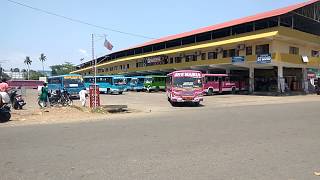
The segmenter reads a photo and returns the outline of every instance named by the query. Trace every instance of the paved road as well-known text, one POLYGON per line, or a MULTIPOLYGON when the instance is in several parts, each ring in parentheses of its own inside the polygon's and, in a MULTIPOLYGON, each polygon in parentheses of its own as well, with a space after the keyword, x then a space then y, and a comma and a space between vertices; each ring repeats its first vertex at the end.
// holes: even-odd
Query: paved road
POLYGON ((156 115, 151 113, 144 118, 120 120, 113 120, 85 123, 56 124, 52 125, 35 125, 0 128, 0 179, 28 179, 33 180, 54 179, 58 180, 65 179, 160 179, 244 179, 275 180, 294 179, 299 180, 320 179, 314 176, 313 172, 320 169, 320 114, 319 110, 320 102, 299 103, 263 105, 220 108, 189 108, 185 111, 170 112, 156 115))

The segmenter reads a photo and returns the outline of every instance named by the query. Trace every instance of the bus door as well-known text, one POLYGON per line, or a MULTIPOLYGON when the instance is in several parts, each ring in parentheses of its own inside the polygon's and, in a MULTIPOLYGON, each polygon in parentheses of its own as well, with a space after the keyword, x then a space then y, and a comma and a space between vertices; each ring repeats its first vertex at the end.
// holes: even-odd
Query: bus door
POLYGON ((222 93, 223 83, 223 79, 222 78, 224 77, 220 77, 218 78, 219 86, 219 93, 222 93))

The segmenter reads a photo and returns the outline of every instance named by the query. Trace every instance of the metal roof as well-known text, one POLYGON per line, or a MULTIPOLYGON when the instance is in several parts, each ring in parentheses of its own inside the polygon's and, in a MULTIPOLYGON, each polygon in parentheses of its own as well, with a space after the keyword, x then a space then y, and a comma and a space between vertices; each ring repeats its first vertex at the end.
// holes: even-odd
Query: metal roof
POLYGON ((298 9, 316 2, 319 2, 320 0, 311 0, 306 2, 305 2, 288 6, 283 8, 273 10, 266 12, 260 13, 255 15, 242 18, 230 21, 223 23, 205 27, 187 32, 182 33, 164 37, 141 44, 127 49, 126 50, 137 48, 150 45, 164 42, 194 35, 211 31, 225 28, 238 25, 255 21, 285 14, 298 9))

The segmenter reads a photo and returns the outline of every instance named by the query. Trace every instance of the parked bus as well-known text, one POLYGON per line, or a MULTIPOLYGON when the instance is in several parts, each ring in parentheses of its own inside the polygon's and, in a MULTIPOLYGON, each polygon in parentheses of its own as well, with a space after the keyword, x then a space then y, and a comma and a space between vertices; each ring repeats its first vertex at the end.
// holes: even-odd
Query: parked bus
POLYGON ((68 74, 66 75, 54 76, 48 77, 48 90, 52 92, 53 91, 59 90, 63 90, 64 89, 68 91, 72 97, 79 97, 79 93, 82 89, 86 88, 85 87, 82 81, 82 76, 77 74, 68 74))
MULTIPOLYGON (((121 76, 113 76, 107 75, 109 76, 99 75, 101 76, 96 76, 96 82, 98 86, 99 84, 99 91, 102 93, 111 94, 118 93, 116 94, 121 94, 124 92, 126 85, 125 77, 121 76)), ((89 89, 90 84, 94 84, 94 77, 92 76, 85 76, 83 78, 86 89, 89 89)))
POLYGON ((10 88, 17 88, 24 87, 30 89, 37 89, 38 86, 43 86, 44 81, 34 80, 11 80, 7 81, 7 82, 10 88))
POLYGON ((202 80, 203 80, 202 74, 200 71, 186 70, 183 70, 179 71, 175 71, 167 75, 166 93, 167 93, 168 100, 173 106, 177 103, 184 102, 192 102, 196 105, 199 105, 202 100, 203 102, 203 84, 202 80))
POLYGON ((131 90, 130 81, 131 81, 131 77, 125 77, 125 81, 126 85, 125 87, 125 91, 131 90))
POLYGON ((145 76, 134 76, 136 77, 132 77, 130 83, 130 90, 137 91, 138 91, 138 92, 143 90, 144 88, 144 86, 145 76))
POLYGON ((144 89, 148 92, 154 91, 165 90, 166 86, 166 76, 156 75, 150 75, 145 77, 144 85, 144 89))
POLYGON ((207 95, 212 95, 215 93, 232 92, 233 94, 237 92, 237 91, 246 90, 246 88, 245 81, 240 79, 235 76, 230 76, 226 74, 205 74, 203 75, 204 79, 204 91, 205 91, 207 95))

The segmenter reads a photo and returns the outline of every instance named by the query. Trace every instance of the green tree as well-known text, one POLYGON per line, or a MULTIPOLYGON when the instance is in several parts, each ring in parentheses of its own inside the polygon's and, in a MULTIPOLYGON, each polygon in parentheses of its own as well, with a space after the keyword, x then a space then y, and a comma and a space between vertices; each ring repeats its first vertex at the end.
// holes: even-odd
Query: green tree
POLYGON ((45 74, 44 71, 44 63, 47 59, 47 57, 43 54, 45 53, 41 53, 39 59, 41 61, 42 65, 42 69, 43 69, 42 73, 45 74))
MULTIPOLYGON (((32 80, 39 80, 39 77, 44 77, 45 75, 40 72, 32 70, 30 70, 29 73, 29 79, 32 80)), ((26 74, 25 75, 26 77, 26 74)))
POLYGON ((49 67, 52 69, 52 74, 53 76, 60 75, 69 74, 70 72, 75 70, 75 65, 69 62, 65 62, 64 64, 54 65, 49 67))
POLYGON ((28 81, 30 78, 30 68, 32 61, 29 56, 26 56, 26 60, 25 58, 24 62, 28 67, 28 81))

